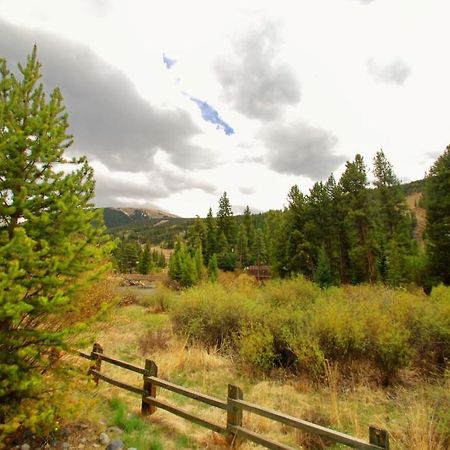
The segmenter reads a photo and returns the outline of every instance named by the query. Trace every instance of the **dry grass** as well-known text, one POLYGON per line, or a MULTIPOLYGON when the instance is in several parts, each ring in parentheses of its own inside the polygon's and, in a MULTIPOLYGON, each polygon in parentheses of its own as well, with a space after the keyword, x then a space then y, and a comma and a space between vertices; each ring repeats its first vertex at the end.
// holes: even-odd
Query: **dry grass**
MULTIPOLYGON (((259 380, 250 379, 248 374, 239 373, 231 357, 224 357, 214 348, 205 348, 199 345, 189 346, 187 341, 173 335, 167 315, 153 313, 138 304, 124 307, 116 307, 103 322, 96 323, 85 338, 102 344, 107 354, 143 367, 145 357, 156 361, 161 378, 222 399, 226 399, 227 383, 236 384, 242 388, 245 399, 266 407, 356 436, 368 440, 368 425, 373 424, 387 428, 391 434, 391 448, 395 450, 443 450, 447 448, 450 425, 442 417, 442 410, 448 403, 437 402, 430 392, 439 392, 448 399, 449 386, 435 386, 411 377, 409 389, 394 387, 389 390, 374 387, 370 380, 364 383, 365 367, 354 367, 358 374, 354 380, 341 380, 340 368, 337 364, 325 363, 325 384, 321 387, 307 379, 293 376, 259 380)), ((195 445, 187 448, 223 449, 228 447, 222 437, 165 411, 159 411, 146 420, 161 431, 165 449, 181 448, 177 437, 186 435, 195 445)), ((73 398, 80 400, 83 415, 94 421, 109 398, 118 397, 126 404, 130 412, 140 412, 140 399, 136 396, 101 382, 98 388, 86 388, 84 379, 76 388, 81 392, 73 398)), ((314 449, 326 448, 329 443, 318 438, 288 428, 253 414, 244 413, 244 425, 275 440, 297 448, 314 449)), ((158 396, 185 410, 225 425, 225 412, 158 388, 158 396)), ((142 376, 104 363, 102 372, 130 384, 142 387, 142 376)), ((241 450, 256 448, 252 443, 243 443, 241 450)), ((83 371, 89 366, 89 362, 83 362, 83 371)), ((237 281, 230 277, 227 281, 231 284, 237 281)), ((90 351, 90 347, 86 345, 85 350, 90 351)))

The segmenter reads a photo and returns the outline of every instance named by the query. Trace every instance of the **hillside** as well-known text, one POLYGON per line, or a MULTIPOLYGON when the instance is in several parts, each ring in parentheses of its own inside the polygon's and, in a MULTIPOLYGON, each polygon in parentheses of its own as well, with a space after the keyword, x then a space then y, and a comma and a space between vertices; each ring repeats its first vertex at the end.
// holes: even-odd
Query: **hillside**
POLYGON ((105 224, 108 229, 118 227, 141 223, 149 222, 153 219, 162 219, 177 218, 178 216, 162 210, 145 208, 130 208, 132 207, 118 208, 107 207, 103 208, 104 220, 105 224))

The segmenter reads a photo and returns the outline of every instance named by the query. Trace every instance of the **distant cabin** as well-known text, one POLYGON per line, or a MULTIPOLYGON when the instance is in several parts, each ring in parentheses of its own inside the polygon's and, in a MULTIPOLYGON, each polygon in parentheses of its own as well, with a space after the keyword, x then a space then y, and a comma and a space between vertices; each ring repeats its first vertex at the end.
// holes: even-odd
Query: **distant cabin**
POLYGON ((267 265, 262 265, 258 266, 256 265, 252 265, 254 266, 249 266, 245 269, 248 274, 255 277, 258 281, 263 281, 270 280, 271 278, 271 267, 267 265))

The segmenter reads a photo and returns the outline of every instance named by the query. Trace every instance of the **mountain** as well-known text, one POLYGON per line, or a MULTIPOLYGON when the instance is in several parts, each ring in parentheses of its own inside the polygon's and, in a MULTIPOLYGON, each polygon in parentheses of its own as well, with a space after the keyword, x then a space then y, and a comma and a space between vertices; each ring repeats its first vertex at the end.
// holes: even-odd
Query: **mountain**
POLYGON ((103 210, 105 224, 108 229, 112 228, 128 226, 139 224, 143 224, 153 221, 156 219, 160 220, 178 218, 178 216, 159 209, 141 208, 133 208, 129 207, 125 208, 104 207, 103 210))

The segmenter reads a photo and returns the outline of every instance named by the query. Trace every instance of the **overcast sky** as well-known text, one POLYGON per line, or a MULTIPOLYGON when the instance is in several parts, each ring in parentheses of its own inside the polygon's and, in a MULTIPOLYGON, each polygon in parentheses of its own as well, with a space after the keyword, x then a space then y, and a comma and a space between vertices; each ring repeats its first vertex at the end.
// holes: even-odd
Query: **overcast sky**
POLYGON ((157 207, 185 217, 205 216, 210 206, 216 211, 219 196, 226 191, 237 211, 247 204, 255 211, 283 208, 289 188, 296 183, 305 194, 316 180, 324 180, 333 172, 338 179, 346 162, 360 152, 370 169, 375 152, 382 148, 402 182, 422 178, 434 160, 450 142, 450 69, 448 24, 450 0, 229 0, 225 2, 204 1, 74 0, 0 0, 0 56, 6 58, 11 69, 31 51, 33 43, 37 43, 46 89, 61 88, 69 116, 70 130, 76 138, 71 152, 88 155, 97 180, 96 205, 157 207))

